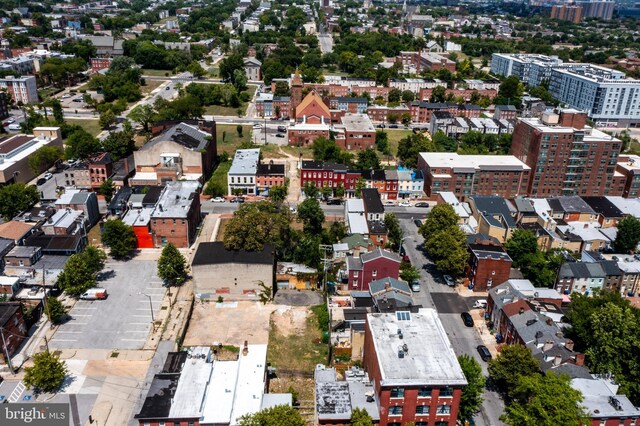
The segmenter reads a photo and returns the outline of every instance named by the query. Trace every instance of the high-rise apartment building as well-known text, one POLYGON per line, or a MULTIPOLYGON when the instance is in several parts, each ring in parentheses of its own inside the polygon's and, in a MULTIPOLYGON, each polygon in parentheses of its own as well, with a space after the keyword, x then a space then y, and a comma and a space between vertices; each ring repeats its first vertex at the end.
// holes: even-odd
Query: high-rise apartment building
POLYGON ((569 3, 561 5, 553 5, 551 11, 551 19, 557 19, 577 23, 581 22, 583 15, 583 10, 582 6, 577 5, 573 3, 569 3))
POLYGON ((533 118, 524 118, 519 120, 514 131, 510 153, 531 167, 531 174, 526 192, 529 196, 582 195, 598 196, 607 195, 622 195, 625 177, 615 171, 622 144, 620 140, 586 125, 587 114, 579 111, 567 109, 552 113, 545 113, 541 119, 533 118))
POLYGON ((36 82, 36 78, 33 76, 19 77, 8 76, 4 78, 0 78, 0 90, 5 89, 12 98, 15 103, 32 104, 38 102, 38 96, 36 82))
POLYGON ((575 3, 583 8, 583 18, 597 18, 605 20, 611 20, 612 18, 615 7, 615 2, 611 1, 578 1, 575 3))

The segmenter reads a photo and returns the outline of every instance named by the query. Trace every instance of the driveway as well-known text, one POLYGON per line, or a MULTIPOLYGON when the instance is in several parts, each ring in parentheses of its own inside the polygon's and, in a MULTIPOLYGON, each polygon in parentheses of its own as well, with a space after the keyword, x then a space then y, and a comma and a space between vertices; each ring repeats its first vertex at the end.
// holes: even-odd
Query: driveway
POLYGON ((59 327, 50 343, 50 348, 63 349, 142 349, 151 329, 152 315, 157 316, 166 291, 156 273, 157 262, 150 260, 138 260, 134 259, 127 262, 108 260, 103 273, 104 279, 99 282, 99 286, 108 289, 108 299, 92 301, 78 300, 69 313, 70 319, 59 327))

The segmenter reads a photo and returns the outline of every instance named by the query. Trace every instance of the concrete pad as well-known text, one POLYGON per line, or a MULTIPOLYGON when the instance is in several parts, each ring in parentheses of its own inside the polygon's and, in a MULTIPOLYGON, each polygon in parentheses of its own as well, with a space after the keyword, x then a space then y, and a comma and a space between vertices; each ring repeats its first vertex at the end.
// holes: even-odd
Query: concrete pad
POLYGON ((251 344, 267 344, 269 333, 269 319, 271 314, 276 307, 272 305, 264 305, 258 302, 240 301, 235 308, 226 304, 225 308, 218 308, 215 303, 209 303, 203 302, 195 304, 185 339, 183 343, 186 346, 211 345, 215 343, 229 344, 240 346, 247 340, 251 344))

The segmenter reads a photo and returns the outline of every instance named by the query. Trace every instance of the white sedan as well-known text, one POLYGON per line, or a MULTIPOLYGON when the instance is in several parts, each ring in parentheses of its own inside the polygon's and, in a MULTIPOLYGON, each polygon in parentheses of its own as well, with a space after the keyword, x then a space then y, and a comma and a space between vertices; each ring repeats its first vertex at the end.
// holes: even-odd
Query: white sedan
POLYGON ((224 203, 225 201, 225 199, 221 197, 214 197, 216 198, 212 198, 211 201, 215 203, 224 203))
POLYGON ((402 201, 404 202, 400 202, 399 205, 401 207, 411 207, 411 203, 407 201, 402 201))

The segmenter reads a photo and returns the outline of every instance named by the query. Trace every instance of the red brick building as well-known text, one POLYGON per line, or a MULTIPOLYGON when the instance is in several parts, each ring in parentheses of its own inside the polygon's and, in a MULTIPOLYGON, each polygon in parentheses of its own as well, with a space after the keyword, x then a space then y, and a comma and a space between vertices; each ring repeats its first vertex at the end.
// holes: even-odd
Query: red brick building
POLYGON ((105 152, 97 155, 92 158, 89 163, 89 174, 91 181, 91 188, 95 190, 99 188, 102 183, 109 179, 113 170, 113 162, 109 153, 105 152))
POLYGON ((398 279, 401 260, 397 254, 380 248, 376 248, 371 252, 362 254, 358 257, 347 257, 347 264, 348 287, 350 291, 368 291, 370 282, 386 277, 398 279))
POLYGON ((411 109, 403 106, 394 107, 382 106, 368 106, 367 113, 370 119, 373 121, 386 123, 392 121, 388 118, 393 116, 399 123, 403 114, 411 114, 411 109))
MULTIPOLYGON (((455 97, 462 97, 465 101, 469 102, 473 94, 476 93, 480 96, 486 96, 492 99, 497 96, 497 91, 490 89, 484 89, 480 90, 476 89, 446 89, 445 96, 452 95, 455 97)), ((433 88, 424 88, 420 90, 418 99, 422 101, 429 101, 433 92, 433 88)))
POLYGON ((163 247, 169 242, 180 248, 189 247, 195 238, 198 225, 201 219, 201 207, 198 191, 200 184, 196 181, 177 181, 175 182, 167 182, 165 188, 162 193, 151 216, 150 228, 153 237, 154 247, 158 248, 163 247))
POLYGON ((106 57, 107 58, 91 58, 90 60, 91 70, 93 74, 97 73, 101 70, 109 68, 113 59, 114 58, 110 58, 106 57))
POLYGON ((274 164, 272 159, 270 162, 265 164, 261 163, 257 164, 256 177, 256 194, 261 195, 268 196, 270 189, 275 186, 285 186, 285 164, 274 164))
POLYGON ((509 279, 512 262, 511 258, 500 244, 495 244, 487 240, 480 240, 468 244, 468 248, 470 253, 469 265, 467 269, 467 277, 475 292, 485 292, 495 286, 504 283, 509 279))
POLYGON ((435 54, 418 51, 402 51, 395 60, 405 66, 412 66, 416 68, 416 72, 419 73, 423 70, 437 71, 441 69, 446 69, 453 73, 456 73, 456 63, 444 56, 435 54))
POLYGON ((401 426, 411 422, 422 425, 437 426, 455 426, 457 418, 462 389, 467 382, 435 309, 421 309, 417 312, 400 311, 392 313, 382 313, 368 314, 366 319, 363 364, 378 397, 380 409, 380 426, 401 426))
POLYGON ((376 131, 369 117, 365 114, 358 114, 346 113, 341 119, 341 124, 334 126, 338 133, 336 136, 336 142, 342 149, 351 150, 358 150, 375 148, 375 139, 376 131))
POLYGON ((342 186, 346 189, 351 186, 355 189, 355 183, 350 180, 357 180, 360 176, 359 171, 355 174, 351 173, 348 181, 347 176, 348 174, 346 166, 340 164, 308 160, 303 160, 300 171, 301 181, 301 189, 308 183, 312 183, 319 188, 327 186, 334 188, 342 186))
MULTIPOLYGON (((295 117, 296 123, 289 127, 288 134, 289 145, 300 146, 305 146, 313 143, 317 138, 322 137, 329 138, 330 133, 331 113, 328 107, 316 92, 313 91, 308 93, 304 100, 295 106, 295 110, 292 117, 295 117)), ((291 100, 293 109, 294 102, 293 86, 291 100)))
POLYGON ((433 198, 440 192, 452 192, 459 198, 473 194, 482 195, 497 195, 507 198, 512 198, 518 195, 526 194, 526 190, 530 177, 530 168, 516 157, 508 155, 460 155, 456 153, 420 153, 418 159, 418 167, 424 174, 424 191, 427 197, 433 198))
POLYGON ((621 141, 596 129, 586 126, 586 114, 575 110, 559 110, 559 114, 546 112, 541 119, 533 118, 519 119, 514 130, 510 153, 531 167, 531 178, 524 193, 536 197, 544 197, 558 195, 622 195, 624 184, 620 175, 613 179, 622 145, 621 141))
POLYGON ((28 328, 22 313, 21 303, 17 302, 0 302, 0 329, 2 329, 4 339, 4 343, 0 341, 0 351, 3 362, 6 362, 6 351, 11 357, 15 355, 20 346, 27 337, 28 328))

